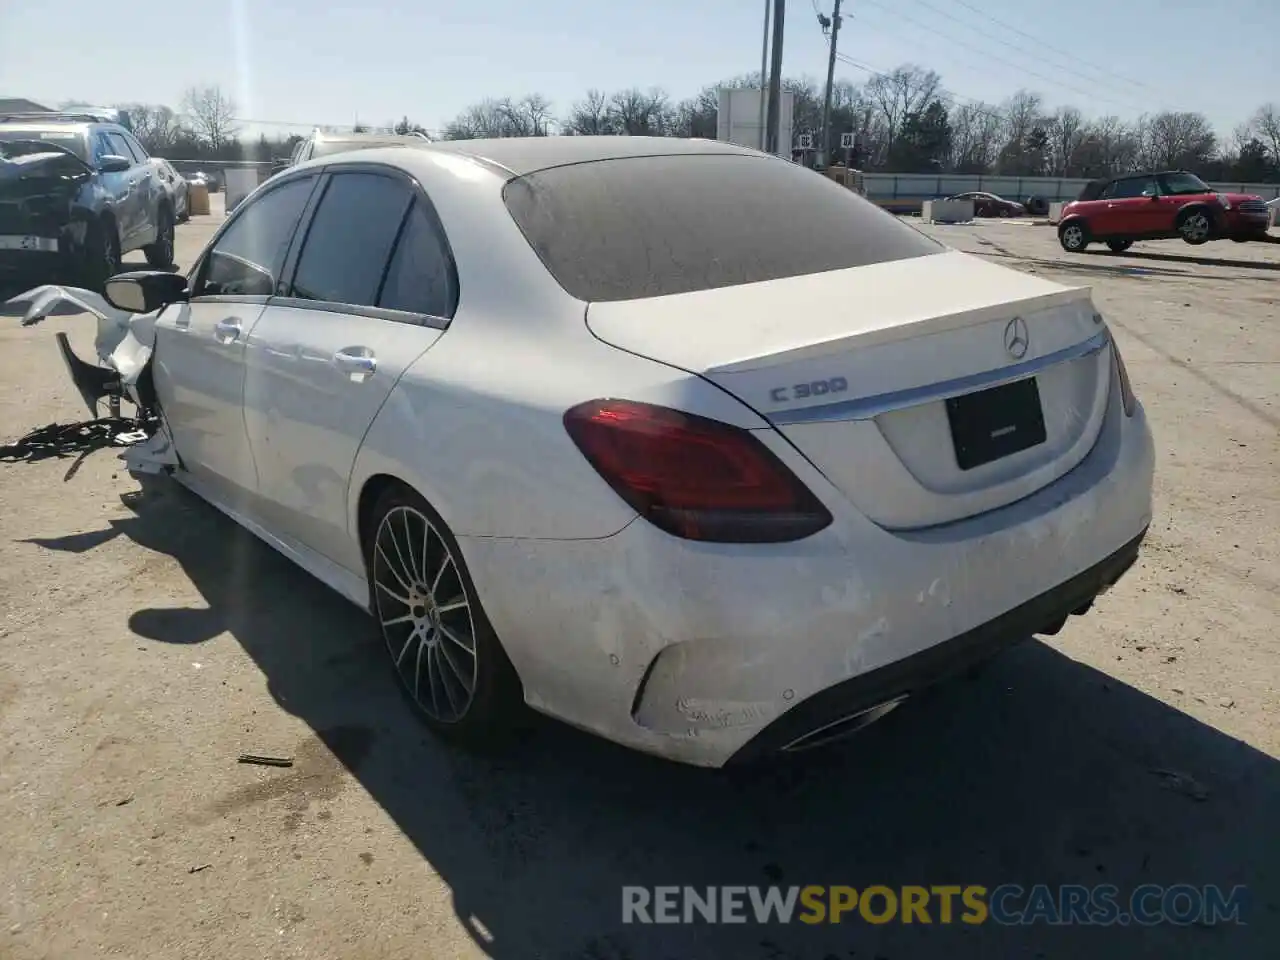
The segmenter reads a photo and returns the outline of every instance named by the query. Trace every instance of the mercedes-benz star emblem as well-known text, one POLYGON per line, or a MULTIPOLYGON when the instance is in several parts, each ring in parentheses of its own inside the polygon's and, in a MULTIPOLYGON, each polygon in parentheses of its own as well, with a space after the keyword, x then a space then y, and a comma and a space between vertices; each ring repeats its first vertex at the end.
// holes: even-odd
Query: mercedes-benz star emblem
POLYGON ((1020 360, 1025 356, 1029 348, 1029 333, 1025 320, 1020 317, 1014 317, 1005 327, 1003 338, 1005 349, 1013 359, 1020 360))

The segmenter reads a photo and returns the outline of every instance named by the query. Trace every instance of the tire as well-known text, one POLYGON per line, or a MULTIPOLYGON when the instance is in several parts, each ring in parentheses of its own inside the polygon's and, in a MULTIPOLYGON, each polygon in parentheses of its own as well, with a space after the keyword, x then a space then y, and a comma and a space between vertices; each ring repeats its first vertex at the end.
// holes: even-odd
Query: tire
POLYGON ((411 489, 398 483, 383 492, 370 513, 365 538, 366 566, 370 584, 371 608, 401 688, 422 721, 441 737, 469 749, 489 749, 503 745, 519 727, 523 703, 519 680, 481 606, 472 580, 452 533, 426 501, 411 489))
POLYGON ((1090 241, 1087 227, 1082 221, 1074 220, 1061 225, 1058 230, 1060 244, 1065 251, 1074 253, 1086 251, 1090 241))
POLYGON ((1133 241, 1129 240, 1113 240, 1107 242, 1108 248, 1114 253, 1121 253, 1132 247, 1133 241))
POLYGON ((172 210, 169 206, 165 205, 159 208, 158 216, 157 239, 154 243, 144 246, 143 251, 149 265, 156 268, 168 268, 174 266, 175 250, 175 222, 172 210))
POLYGON ((1213 220, 1209 211, 1201 207, 1194 207, 1180 215, 1177 225, 1177 229, 1184 242, 1196 246, 1204 244, 1213 238, 1213 220))
POLYGON ((87 231, 85 254, 85 258, 80 271, 80 279, 85 287, 96 292, 104 292, 106 281, 122 271, 122 260, 118 232, 114 221, 105 217, 90 224, 87 231))

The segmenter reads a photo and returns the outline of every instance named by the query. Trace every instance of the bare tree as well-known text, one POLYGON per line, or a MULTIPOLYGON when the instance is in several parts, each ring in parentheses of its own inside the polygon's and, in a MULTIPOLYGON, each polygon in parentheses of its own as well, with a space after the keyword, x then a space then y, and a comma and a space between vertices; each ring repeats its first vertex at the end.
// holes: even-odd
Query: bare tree
POLYGON ((236 108, 233 100, 216 85, 189 88, 184 95, 181 106, 196 137, 216 152, 233 142, 239 133, 239 127, 235 119, 236 108))
POLYGON ((547 136, 552 118, 550 101, 540 94, 531 94, 517 101, 509 97, 485 100, 468 108, 446 126, 443 132, 444 139, 496 138, 524 136, 547 136))
POLYGON ((157 155, 163 155, 182 139, 183 131, 177 116, 171 108, 161 105, 135 103, 121 105, 117 108, 128 113, 134 134, 148 151, 157 155))
POLYGON ((1280 104, 1274 103, 1267 103, 1258 109, 1250 121, 1250 127, 1253 133, 1265 146, 1269 152, 1272 163, 1280 167, 1280 104))
POLYGON ((871 104, 878 113, 884 125, 884 150, 886 155, 891 151, 908 117, 923 110, 926 104, 936 98, 941 89, 941 79, 936 72, 908 64, 897 68, 890 73, 874 75, 866 86, 866 94, 871 104))
POLYGON ((1217 151, 1217 138, 1208 120, 1202 114, 1190 112, 1164 112, 1156 115, 1144 124, 1143 153, 1147 166, 1154 167, 1198 169, 1213 159, 1217 151))
POLYGON ((573 105, 562 125, 564 132, 575 135, 602 135, 614 132, 610 124, 609 107, 609 97, 601 91, 595 88, 588 90, 584 98, 573 105))
POLYGON ((1078 175, 1076 160, 1076 156, 1087 133, 1087 126, 1081 111, 1073 107, 1063 107, 1049 120, 1047 126, 1051 143, 1050 171, 1052 175, 1059 176, 1073 177, 1078 175))
POLYGON ((676 128, 678 117, 666 93, 657 87, 643 92, 638 87, 627 90, 619 91, 612 95, 609 102, 609 113, 612 125, 618 134, 635 136, 663 136, 676 128))
POLYGON ((961 174, 979 174, 987 172, 996 157, 1000 144, 999 139, 1004 120, 995 108, 980 102, 955 105, 951 112, 950 119, 952 131, 952 169, 961 174))

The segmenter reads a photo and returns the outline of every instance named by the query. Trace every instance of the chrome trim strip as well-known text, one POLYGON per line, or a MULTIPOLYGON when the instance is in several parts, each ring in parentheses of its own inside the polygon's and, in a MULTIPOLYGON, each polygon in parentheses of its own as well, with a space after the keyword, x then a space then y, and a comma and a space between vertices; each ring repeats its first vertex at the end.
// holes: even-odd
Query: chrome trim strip
POLYGON ((816 422, 871 419, 889 412, 943 400, 1027 378, 1058 364, 1085 358, 1099 352, 1109 344, 1111 336, 1105 329, 1085 341, 1038 358, 995 370, 972 374, 933 384, 889 392, 868 397, 796 409, 764 413, 766 418, 776 425, 790 425, 816 422))

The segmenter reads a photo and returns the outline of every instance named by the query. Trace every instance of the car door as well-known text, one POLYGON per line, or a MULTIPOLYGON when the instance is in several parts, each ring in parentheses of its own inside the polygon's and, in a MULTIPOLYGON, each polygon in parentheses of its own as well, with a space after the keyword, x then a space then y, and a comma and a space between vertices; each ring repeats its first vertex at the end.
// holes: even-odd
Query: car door
POLYGON ((102 157, 116 153, 116 148, 111 142, 106 132, 98 130, 90 134, 90 149, 94 168, 99 171, 97 177, 99 186, 107 196, 116 221, 122 247, 126 237, 134 228, 133 220, 136 216, 131 201, 130 190, 131 182, 128 172, 102 172, 101 167, 102 157))
POLYGON ((245 386, 245 422, 256 466, 263 510, 273 530, 353 571, 360 558, 351 553, 347 519, 348 485, 358 449, 370 425, 405 369, 438 340, 458 300, 456 272, 441 226, 428 199, 413 182, 387 167, 344 164, 326 178, 322 195, 306 227, 287 296, 273 299, 250 335, 245 386))
POLYGON ((158 214, 162 198, 169 195, 170 188, 161 176, 158 165, 153 162, 148 152, 132 134, 122 130, 117 135, 123 140, 136 164, 132 181, 135 187, 135 195, 139 208, 139 231, 135 241, 140 245, 153 243, 157 239, 159 227, 158 214))
POLYGON ((214 500, 239 509, 250 507, 258 483, 245 429, 242 405, 245 374, 244 356, 249 335, 276 289, 294 233, 319 178, 312 176, 288 179, 240 208, 215 237, 191 274, 189 302, 172 305, 157 318, 153 372, 158 398, 183 466, 214 500))
POLYGON ((1160 211, 1158 200, 1159 190, 1155 178, 1143 176, 1116 180, 1104 191, 1105 211, 1103 219, 1103 229, 1093 228, 1094 235, 1134 237, 1156 232, 1160 211))
POLYGON ((139 162, 128 142, 120 132, 107 131, 106 136, 111 148, 110 152, 128 159, 131 163, 130 169, 118 175, 124 179, 125 192, 119 215, 121 231, 122 253, 135 249, 148 240, 143 235, 147 228, 146 197, 148 188, 146 167, 139 162))

